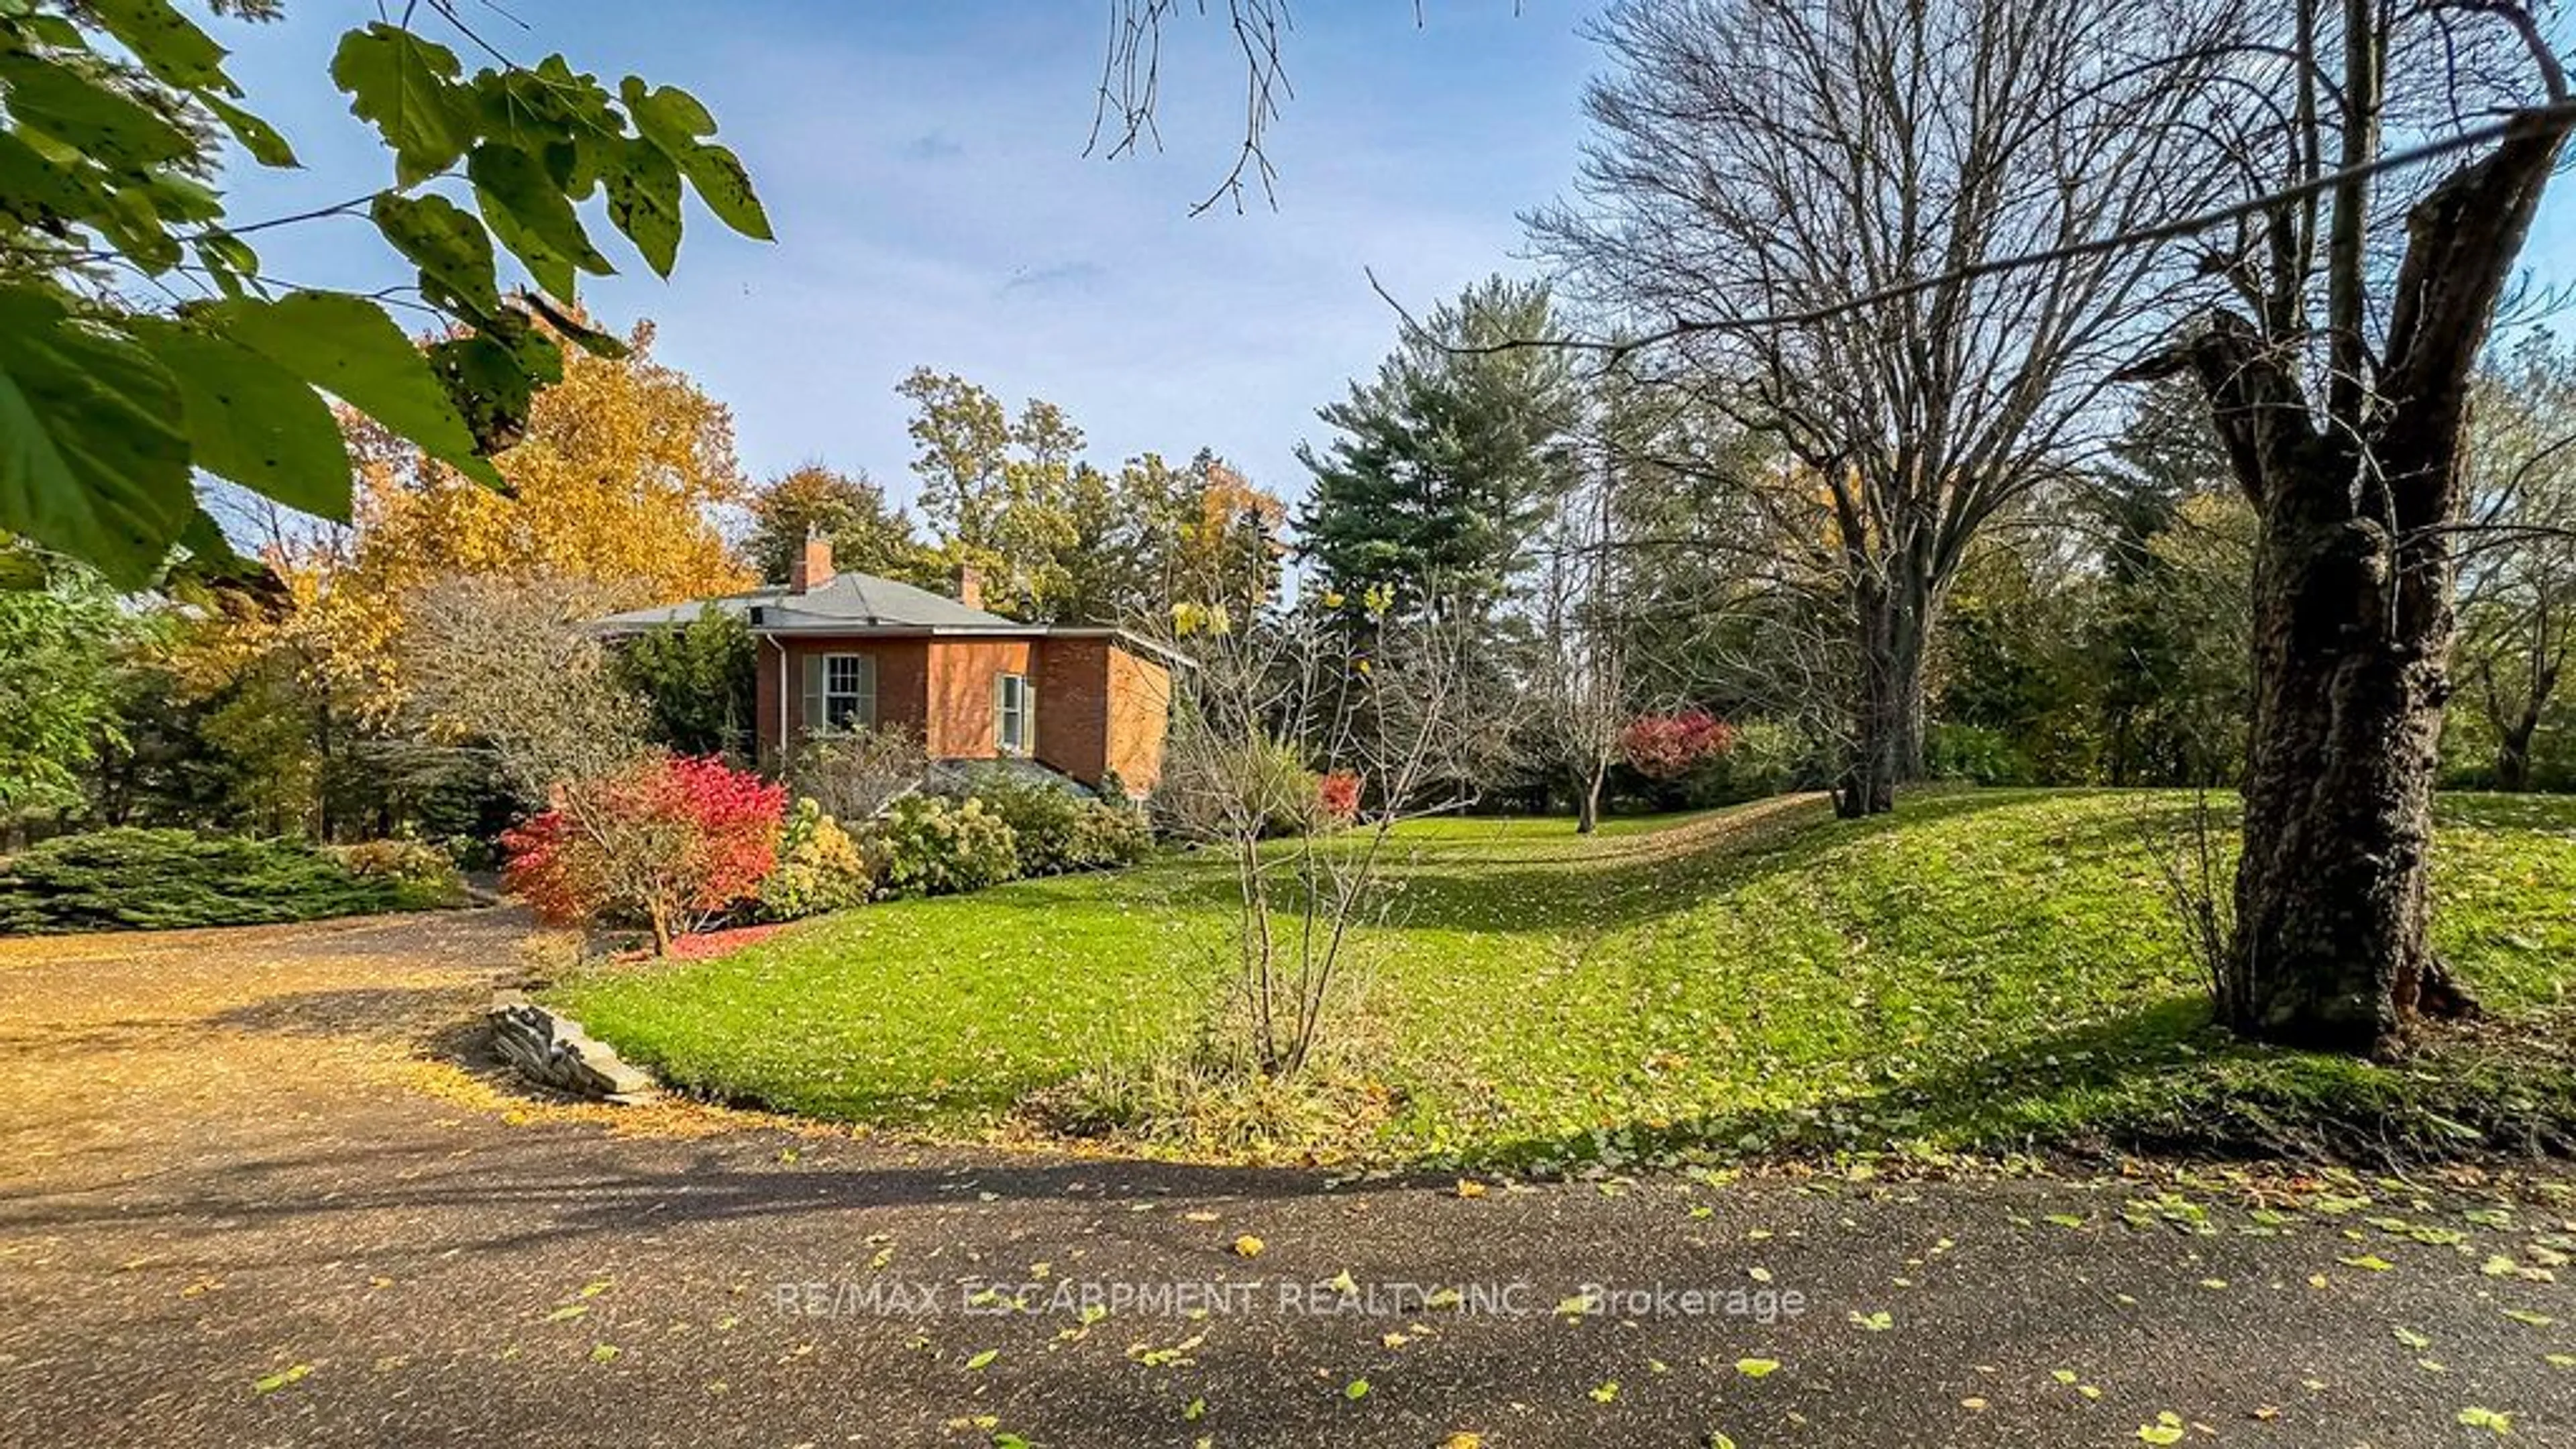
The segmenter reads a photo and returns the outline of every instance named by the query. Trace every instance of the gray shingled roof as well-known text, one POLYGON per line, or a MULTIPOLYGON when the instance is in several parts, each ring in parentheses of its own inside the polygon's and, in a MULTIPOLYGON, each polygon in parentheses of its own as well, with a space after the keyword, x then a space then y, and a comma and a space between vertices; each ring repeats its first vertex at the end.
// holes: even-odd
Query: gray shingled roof
POLYGON ((841 573, 809 592, 798 595, 779 585, 734 595, 620 613, 595 621, 595 627, 612 632, 686 623, 709 610, 743 616, 761 630, 840 632, 874 629, 1043 633, 1042 626, 1029 625, 902 582, 859 573, 841 573))

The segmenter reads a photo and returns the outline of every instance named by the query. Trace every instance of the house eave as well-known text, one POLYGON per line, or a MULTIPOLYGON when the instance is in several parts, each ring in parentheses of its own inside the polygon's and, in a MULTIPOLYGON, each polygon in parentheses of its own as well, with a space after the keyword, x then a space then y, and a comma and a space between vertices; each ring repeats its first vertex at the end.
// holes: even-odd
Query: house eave
POLYGON ((1058 638, 1106 640, 1171 665, 1194 668, 1194 661, 1158 643, 1127 630, 1106 626, 1078 626, 1027 624, 1001 626, 973 625, 889 625, 818 619, 777 622, 761 619, 756 608, 749 626, 753 635, 764 638, 803 639, 1058 638))
POLYGON ((1002 637, 1007 638, 1040 637, 1050 632, 1044 625, 888 625, 824 619, 789 623, 756 621, 750 625, 751 632, 762 637, 896 638, 1002 637))

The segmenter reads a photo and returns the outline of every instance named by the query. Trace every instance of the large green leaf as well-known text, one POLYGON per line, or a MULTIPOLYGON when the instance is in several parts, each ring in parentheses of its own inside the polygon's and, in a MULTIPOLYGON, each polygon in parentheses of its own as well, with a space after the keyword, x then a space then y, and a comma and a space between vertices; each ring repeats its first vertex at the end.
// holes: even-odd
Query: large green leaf
POLYGON ((449 168, 463 155, 475 132, 471 93, 456 83, 460 65, 452 51, 391 24, 377 22, 344 35, 330 67, 334 84, 352 97, 351 111, 374 123, 397 155, 396 178, 407 187, 449 168))
POLYGON ((524 434, 537 390, 561 381, 562 359, 559 347, 535 327, 524 314, 511 309, 474 334, 438 343, 429 349, 429 363, 488 453, 515 445, 524 434))
POLYGON ((749 174, 735 154, 723 146, 703 145, 679 161, 682 170, 702 200, 716 216, 737 233, 761 241, 775 240, 770 224, 753 189, 749 174))
POLYGON ((644 139, 669 156, 717 217, 736 232, 760 240, 774 240, 766 214, 754 193, 747 171, 730 149, 701 141, 717 129, 713 116, 694 96, 676 87, 649 87, 640 77, 628 76, 621 84, 621 99, 644 139))
POLYGON ((89 41, 78 26, 64 16, 47 13, 30 13, 30 0, 0 0, 0 14, 5 14, 25 38, 40 44, 69 51, 86 51, 91 49, 89 41))
POLYGON ((150 581, 194 509, 187 440, 179 429, 180 392, 164 368, 138 345, 79 323, 56 299, 28 287, 0 287, 0 527, 90 563, 121 587, 139 587, 150 581))
POLYGON ((416 346, 378 305, 362 297, 329 292, 299 291, 276 300, 237 297, 205 308, 218 332, 358 409, 434 458, 489 486, 501 487, 499 473, 477 452, 474 437, 416 346))
POLYGON ((101 208, 89 219, 125 258, 155 275, 177 265, 181 259, 180 243, 166 228, 144 189, 130 185, 104 190, 101 208))
POLYGON ((207 95, 199 98, 252 157, 262 165, 274 168, 297 168, 300 164, 284 136, 263 119, 242 108, 215 96, 207 95))
POLYGON ((613 110, 610 96, 593 75, 576 73, 559 53, 530 68, 481 70, 471 82, 479 103, 482 135, 534 151, 575 136, 623 133, 624 123, 613 110))
POLYGON ((605 173, 609 215, 613 223, 632 242, 657 275, 669 277, 682 235, 681 184, 679 169, 665 152, 644 141, 628 141, 616 148, 617 164, 605 173))
POLYGON ((0 55, 0 89, 5 89, 10 114, 21 124, 71 146, 114 170, 138 172, 188 156, 197 149, 187 135, 150 109, 66 66, 23 51, 0 55))
POLYGON ((160 171, 148 175, 128 188, 139 190, 149 202, 155 214, 165 222, 200 222, 216 220, 225 213, 220 195, 203 183, 174 171, 160 171))
POLYGON ((475 146, 467 166, 484 219, 505 246, 525 264, 541 288, 568 301, 575 295, 575 267, 605 276, 614 269, 592 246, 561 186, 538 158, 516 147, 493 142, 475 146))
POLYGON ((413 198, 390 192, 379 194, 371 204, 371 219, 394 248, 421 269, 425 293, 434 305, 454 301, 469 316, 485 318, 501 309, 491 237, 473 214, 436 194, 413 198))
POLYGON ((27 225, 43 225, 54 219, 70 220, 86 217, 96 209, 97 201, 81 176, 45 157, 13 132, 0 131, 0 215, 27 225))
POLYGON ((306 381, 238 343, 163 318, 128 318, 127 328, 169 372, 179 386, 195 465, 307 513, 345 523, 350 518, 351 466, 343 433, 325 403, 306 381))
POLYGON ((168 0, 89 0, 88 7, 106 28, 156 78, 186 90, 215 89, 234 94, 234 87, 220 67, 227 52, 195 23, 178 12, 168 0))
POLYGON ((639 76, 627 76, 621 84, 620 96, 640 135, 676 159, 697 148, 702 138, 715 133, 717 124, 710 111, 690 93, 677 87, 651 87, 639 76))
POLYGON ((267 570, 259 560, 240 554, 211 515, 199 506, 181 531, 178 543, 188 556, 183 562, 172 567, 172 574, 192 577, 204 582, 235 581, 263 576, 267 570))
POLYGON ((193 237, 189 244, 205 274, 226 297, 243 295, 247 286, 256 288, 260 264, 257 254, 249 245, 230 233, 210 230, 193 237))

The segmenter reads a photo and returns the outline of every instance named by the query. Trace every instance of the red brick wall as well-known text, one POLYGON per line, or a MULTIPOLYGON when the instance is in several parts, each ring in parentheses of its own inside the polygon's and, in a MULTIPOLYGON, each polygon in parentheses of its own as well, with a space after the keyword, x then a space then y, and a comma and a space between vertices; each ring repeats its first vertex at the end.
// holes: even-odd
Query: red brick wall
POLYGON ((900 723, 918 730, 926 730, 930 642, 922 639, 837 640, 826 638, 785 640, 763 639, 757 655, 758 732, 763 758, 775 759, 780 747, 780 665, 782 644, 785 652, 785 722, 789 739, 801 739, 803 732, 803 672, 805 659, 816 654, 849 653, 872 655, 876 660, 878 723, 900 723))
POLYGON ((801 739, 803 661, 819 653, 863 653, 876 657, 879 723, 905 723, 919 730, 932 758, 992 758, 995 752, 994 677, 1005 672, 1029 674, 1035 689, 1036 733, 1034 755, 1039 761, 1089 785, 1113 769, 1134 790, 1150 789, 1160 775, 1170 696, 1170 677, 1161 665, 1100 638, 988 639, 763 639, 758 652, 757 698, 759 738, 764 759, 776 759, 780 746, 780 665, 783 646, 787 738, 801 739))
MULTIPOLYGON (((932 758, 991 758, 995 755, 994 678, 1003 673, 1029 673, 1033 649, 1029 639, 941 639, 929 640, 927 743, 932 758)), ((1035 705, 1042 732, 1049 704, 1042 685, 1035 705)))
POLYGON ((1038 757, 1041 762, 1087 784, 1098 781, 1107 760, 1107 711, 1103 694, 1110 652, 1106 639, 1048 638, 1041 644, 1038 671, 1038 757))
POLYGON ((1162 768, 1172 694, 1169 671, 1160 663, 1122 648, 1107 650, 1106 762, 1132 791, 1149 791, 1158 781, 1162 768))

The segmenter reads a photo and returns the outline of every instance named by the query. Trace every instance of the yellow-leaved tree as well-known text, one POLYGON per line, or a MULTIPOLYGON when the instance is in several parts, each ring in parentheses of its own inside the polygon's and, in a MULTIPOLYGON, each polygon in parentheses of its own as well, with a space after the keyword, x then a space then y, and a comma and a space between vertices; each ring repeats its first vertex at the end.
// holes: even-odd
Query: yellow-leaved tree
POLYGON ((421 455, 360 417, 344 415, 361 479, 349 528, 271 520, 264 550, 280 586, 225 596, 189 611, 164 660, 179 705, 195 710, 232 774, 269 783, 265 795, 246 806, 269 829, 304 827, 327 837, 376 828, 363 818, 393 808, 375 800, 411 742, 403 722, 405 638, 414 604, 432 587, 455 579, 514 580, 558 592, 584 610, 622 609, 749 588, 753 576, 729 553, 712 511, 745 495, 728 409, 651 354, 652 327, 643 323, 627 336, 628 355, 608 359, 567 347, 562 381, 536 396, 524 435, 495 461, 510 490, 500 494, 421 455))
POLYGON ((495 492, 418 453, 360 419, 351 425, 361 478, 354 536, 344 547, 296 551, 281 567, 303 608, 332 641, 332 666, 360 696, 370 719, 386 719, 401 701, 400 656, 407 601, 435 581, 458 577, 552 580, 579 585, 612 608, 630 608, 739 591, 755 582, 714 525, 713 509, 743 500, 749 489, 735 453, 730 412, 685 375, 652 359, 652 324, 640 322, 626 339, 630 355, 609 360, 568 348, 563 380, 537 396, 524 437, 495 460, 511 491, 495 492))

